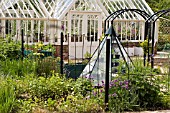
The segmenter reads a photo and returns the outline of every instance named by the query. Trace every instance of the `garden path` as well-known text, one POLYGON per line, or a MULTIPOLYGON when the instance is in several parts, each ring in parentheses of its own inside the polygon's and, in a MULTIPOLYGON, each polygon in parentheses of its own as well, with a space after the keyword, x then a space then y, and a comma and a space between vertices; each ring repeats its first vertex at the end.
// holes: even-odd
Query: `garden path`
POLYGON ((157 111, 147 111, 135 112, 124 112, 127 113, 170 113, 170 110, 159 110, 157 111))

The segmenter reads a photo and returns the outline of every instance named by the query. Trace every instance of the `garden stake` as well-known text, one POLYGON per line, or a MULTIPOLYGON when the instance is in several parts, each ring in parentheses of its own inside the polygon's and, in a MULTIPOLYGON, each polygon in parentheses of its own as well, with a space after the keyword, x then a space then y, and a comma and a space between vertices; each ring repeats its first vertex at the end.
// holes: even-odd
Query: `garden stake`
POLYGON ((147 28, 149 29, 148 34, 148 38, 147 47, 149 47, 145 49, 148 49, 148 63, 147 66, 149 64, 150 60, 150 46, 149 41, 151 38, 151 29, 152 31, 151 26, 151 22, 148 23, 147 21, 149 27, 147 28))
POLYGON ((109 104, 108 106, 109 98, 109 73, 110 59, 110 38, 107 38, 106 45, 106 69, 105 82, 105 108, 106 106, 105 111, 108 111, 109 109, 109 104))
POLYGON ((169 69, 168 78, 168 93, 170 90, 170 67, 169 65, 169 69))
MULTIPOLYGON (((76 53, 77 55, 76 48, 76 37, 74 33, 74 35, 75 47, 75 67, 74 72, 75 70, 75 77, 76 75, 76 70, 77 72, 76 65, 76 58, 77 60, 76 53)), ((75 78, 76 80, 76 77, 75 78)))
MULTIPOLYGON (((155 38, 154 40, 155 28, 155 21, 153 22, 152 33, 152 47, 151 51, 152 49, 151 56, 151 68, 155 67, 154 66, 154 57, 153 59, 154 55, 154 46, 155 38)), ((148 39, 148 41, 149 41, 149 40, 148 39)), ((149 48, 149 47, 148 46, 148 48, 149 48)), ((149 54, 149 51, 148 52, 149 54)))
MULTIPOLYGON (((98 88, 97 86, 98 90, 98 98, 99 96, 99 90, 100 86, 99 81, 99 72, 98 74, 99 70, 99 60, 100 50, 98 48, 98 52, 97 63, 98 68, 97 69, 97 76, 98 88)), ((99 40, 99 46, 100 44, 100 38, 99 40)))
POLYGON ((63 74, 63 40, 64 36, 62 31, 61 33, 61 46, 60 55, 61 59, 60 64, 60 74, 63 74))
MULTIPOLYGON (((148 32, 148 28, 147 30, 148 26, 148 20, 147 22, 146 20, 145 25, 144 38, 144 40, 146 40, 148 32)), ((144 57, 143 64, 145 67, 146 63, 146 53, 144 51, 143 59, 144 57)))
POLYGON ((69 40, 70 42, 69 37, 69 33, 67 34, 68 46, 68 65, 69 63, 69 40))
POLYGON ((21 42, 22 44, 21 45, 22 57, 21 57, 23 61, 24 55, 24 30, 22 28, 21 33, 22 37, 21 38, 21 42))
MULTIPOLYGON (((84 55, 84 40, 85 34, 83 34, 82 37, 83 44, 82 49, 82 62, 83 64, 83 60, 84 58, 83 59, 84 55)), ((82 65, 82 69, 83 71, 83 67, 82 65)), ((82 77, 83 79, 83 76, 82 77)))

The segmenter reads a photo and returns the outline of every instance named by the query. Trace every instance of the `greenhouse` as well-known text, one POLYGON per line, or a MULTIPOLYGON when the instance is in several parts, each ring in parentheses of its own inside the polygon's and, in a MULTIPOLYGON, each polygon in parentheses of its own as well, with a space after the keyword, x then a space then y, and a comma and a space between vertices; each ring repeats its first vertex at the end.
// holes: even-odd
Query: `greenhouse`
MULTIPOLYGON (((0 33, 2 37, 11 36, 16 41, 21 39, 21 29, 24 29, 24 37, 25 43, 31 44, 39 42, 46 44, 50 43, 54 45, 60 45, 60 33, 63 32, 65 37, 64 40, 65 44, 69 49, 70 58, 75 58, 75 46, 79 49, 81 49, 84 42, 84 53, 76 53, 76 56, 79 58, 87 52, 93 53, 99 43, 99 39, 102 37, 103 33, 104 21, 108 15, 115 11, 122 9, 127 9, 131 8, 136 9, 140 9, 146 11, 149 15, 153 14, 153 12, 146 2, 143 0, 97 0, 44 0, 40 1, 34 0, 7 0, 5 1, 1 1, 0 6, 1 6, 0 11, 1 33, 0 33), (74 42, 78 43, 75 45, 74 42)), ((127 40, 130 42, 142 42, 144 39, 144 34, 145 20, 140 16, 136 13, 132 12, 127 12, 122 15, 118 16, 115 20, 114 25, 115 29, 119 36, 120 40, 126 42, 127 40)), ((157 40, 157 31, 154 38, 157 40)), ((157 27, 155 29, 159 30, 157 27)))

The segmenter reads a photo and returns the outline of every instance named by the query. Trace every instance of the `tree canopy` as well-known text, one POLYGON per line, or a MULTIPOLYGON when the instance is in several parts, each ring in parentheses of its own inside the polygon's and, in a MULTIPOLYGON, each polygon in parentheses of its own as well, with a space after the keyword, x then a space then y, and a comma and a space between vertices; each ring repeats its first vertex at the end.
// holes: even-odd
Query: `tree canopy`
POLYGON ((160 10, 166 9, 170 9, 170 0, 146 0, 146 1, 152 9, 155 13, 156 12, 160 10))

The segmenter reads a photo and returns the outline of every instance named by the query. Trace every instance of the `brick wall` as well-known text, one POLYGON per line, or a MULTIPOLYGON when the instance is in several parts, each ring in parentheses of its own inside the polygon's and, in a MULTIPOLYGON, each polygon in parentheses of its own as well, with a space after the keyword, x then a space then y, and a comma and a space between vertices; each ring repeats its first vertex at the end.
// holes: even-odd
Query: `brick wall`
MULTIPOLYGON (((69 55, 68 51, 69 53, 68 49, 68 45, 63 45, 63 58, 64 60, 68 59, 68 53, 69 55)), ((54 46, 56 47, 56 50, 55 57, 60 57, 60 54, 61 46, 59 45, 54 46)))

